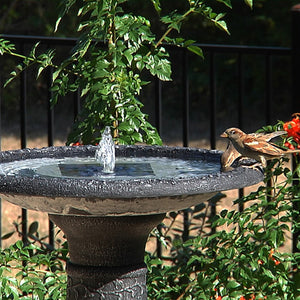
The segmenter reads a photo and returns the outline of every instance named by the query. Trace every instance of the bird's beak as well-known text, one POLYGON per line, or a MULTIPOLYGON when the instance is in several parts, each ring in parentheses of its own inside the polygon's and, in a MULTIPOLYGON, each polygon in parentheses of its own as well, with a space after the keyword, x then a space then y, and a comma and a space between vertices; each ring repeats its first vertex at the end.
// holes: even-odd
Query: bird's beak
POLYGON ((225 132, 223 132, 220 136, 220 137, 227 138, 228 138, 228 134, 225 132))

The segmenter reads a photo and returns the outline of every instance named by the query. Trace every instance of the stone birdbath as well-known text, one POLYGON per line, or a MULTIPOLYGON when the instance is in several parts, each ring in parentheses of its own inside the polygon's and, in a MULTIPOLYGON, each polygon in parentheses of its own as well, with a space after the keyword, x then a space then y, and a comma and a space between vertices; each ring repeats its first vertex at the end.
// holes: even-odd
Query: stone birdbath
POLYGON ((54 223, 62 229, 68 241, 70 260, 67 264, 68 281, 67 292, 67 299, 147 299, 146 278, 146 268, 144 262, 144 248, 150 231, 163 220, 166 212, 181 210, 206 201, 219 191, 241 188, 255 184, 263 180, 263 174, 257 170, 241 167, 225 173, 220 171, 220 151, 198 149, 150 146, 115 146, 116 163, 114 171, 103 173, 101 164, 95 159, 98 147, 90 146, 69 147, 65 146, 39 149, 28 149, 0 152, 0 195, 8 201, 24 208, 46 212, 54 223))

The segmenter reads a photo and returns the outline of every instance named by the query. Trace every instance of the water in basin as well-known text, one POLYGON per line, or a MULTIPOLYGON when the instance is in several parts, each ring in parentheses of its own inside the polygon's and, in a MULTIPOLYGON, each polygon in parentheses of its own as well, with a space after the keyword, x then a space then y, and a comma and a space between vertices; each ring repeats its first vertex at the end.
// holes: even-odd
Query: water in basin
POLYGON ((117 157, 116 160, 114 171, 108 173, 104 171, 103 163, 101 165, 95 157, 68 157, 63 159, 51 158, 40 158, 17 161, 1 164, 0 174, 5 175, 12 176, 16 175, 30 177, 37 177, 35 176, 48 177, 77 178, 91 178, 101 180, 123 180, 143 178, 155 178, 159 179, 184 178, 220 173, 220 164, 217 162, 208 162, 204 160, 187 160, 163 157, 117 157))

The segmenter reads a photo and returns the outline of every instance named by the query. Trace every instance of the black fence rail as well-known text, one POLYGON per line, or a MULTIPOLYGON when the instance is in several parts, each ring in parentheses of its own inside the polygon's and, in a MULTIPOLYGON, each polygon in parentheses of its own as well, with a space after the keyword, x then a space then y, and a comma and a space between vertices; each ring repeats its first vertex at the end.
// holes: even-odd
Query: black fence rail
MULTIPOLYGON (((292 112, 300 111, 300 102, 298 96, 298 85, 300 81, 300 21, 300 8, 296 6, 292 11, 293 20, 291 48, 199 44, 205 55, 205 61, 200 61, 183 49, 176 49, 168 46, 170 51, 180 58, 173 66, 175 72, 174 83, 164 83, 156 79, 151 87, 148 97, 156 99, 148 105, 150 118, 163 137, 165 125, 171 116, 168 91, 172 90, 176 84, 182 93, 176 98, 176 113, 180 118, 180 122, 176 122, 176 129, 182 145, 187 148, 195 137, 195 128, 200 121, 201 112, 205 118, 207 127, 202 137, 208 139, 211 150, 217 147, 218 128, 231 124, 243 128, 249 127, 249 114, 252 116, 259 113, 260 117, 258 124, 270 124, 279 110, 287 119, 292 112), (226 100, 226 85, 221 91, 222 80, 226 80, 231 76, 231 86, 229 94, 235 99, 226 100), (249 74, 249 65, 254 66, 259 59, 260 70, 255 73, 260 74, 261 78, 253 78, 253 74, 249 74), (259 98, 258 104, 253 105, 253 112, 248 112, 252 105, 251 98, 255 96, 259 98), (260 86, 253 95, 249 95, 254 91, 252 87, 256 84, 260 86), (198 82, 201 78, 205 79, 200 90, 198 82), (277 90, 280 90, 281 96, 277 96, 277 90), (284 108, 277 109, 281 104, 284 108), (231 71, 227 71, 230 64, 231 71), (224 69, 220 72, 220 66, 224 69), (220 112, 224 113, 220 118, 220 112), (225 110, 230 106, 229 111, 225 110)), ((20 148, 26 148, 28 139, 28 104, 34 102, 29 91, 31 83, 36 81, 34 75, 26 70, 20 76, 14 92, 18 105, 15 114, 18 114, 20 148)), ((63 52, 68 51, 77 43, 75 38, 58 38, 34 36, 2 35, 2 37, 16 44, 19 50, 26 55, 33 45, 39 41, 44 48, 63 49, 63 52)), ((44 79, 45 90, 47 90, 45 119, 47 119, 47 127, 46 131, 48 146, 53 146, 55 137, 55 113, 50 105, 51 93, 50 88, 53 69, 49 69, 44 79)), ((7 76, 6 71, 13 65, 11 59, 5 56, 0 59, 0 75, 1 87, 7 76)), ((3 134, 3 122, 6 110, 5 106, 6 96, 5 91, 1 88, 0 97, 2 112, 0 110, 0 139, 3 134)), ((73 120, 80 111, 80 94, 75 92, 72 98, 73 120)), ((22 209, 22 236, 26 238, 28 225, 26 209, 22 209)), ((49 222, 49 243, 54 245, 54 232, 53 223, 49 222)), ((202 138, 200 131, 198 138, 202 138)), ((215 213, 214 206, 211 213, 215 213)), ((186 213, 185 219, 189 217, 186 213)))

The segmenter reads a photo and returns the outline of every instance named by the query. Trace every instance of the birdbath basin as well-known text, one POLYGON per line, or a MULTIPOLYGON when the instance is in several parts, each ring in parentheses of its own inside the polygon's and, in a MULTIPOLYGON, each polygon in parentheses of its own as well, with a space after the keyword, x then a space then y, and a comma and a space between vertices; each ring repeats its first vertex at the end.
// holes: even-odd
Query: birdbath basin
POLYGON ((198 149, 150 146, 115 146, 116 164, 114 173, 102 173, 100 164, 94 159, 97 146, 82 146, 80 147, 52 147, 40 149, 28 149, 0 152, 0 195, 8 201, 24 208, 47 212, 51 220, 65 233, 69 246, 70 260, 67 265, 68 281, 67 299, 147 299, 146 282, 146 269, 143 261, 145 244, 150 231, 163 220, 166 212, 181 210, 205 201, 218 192, 253 185, 263 180, 263 174, 257 170, 240 167, 225 173, 220 171, 220 151, 198 149))

